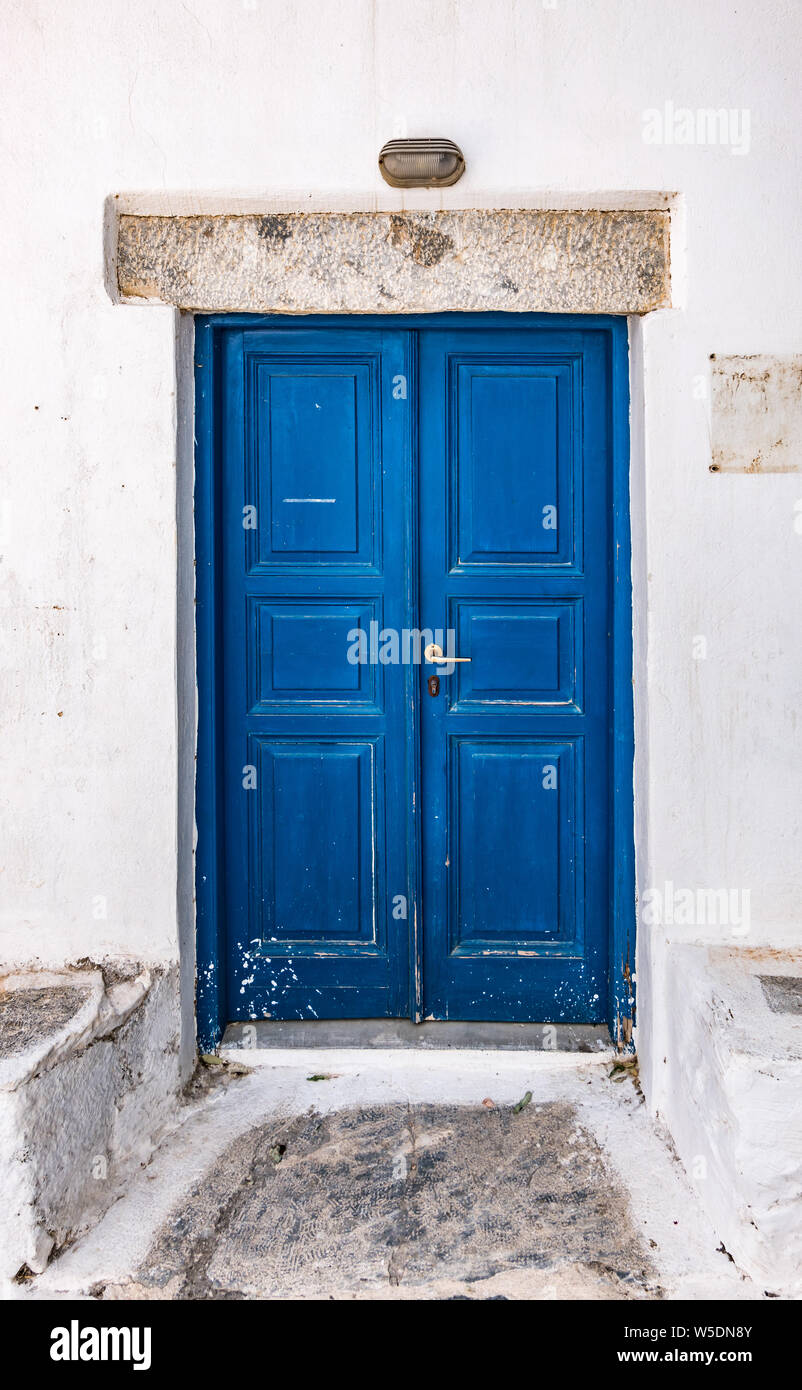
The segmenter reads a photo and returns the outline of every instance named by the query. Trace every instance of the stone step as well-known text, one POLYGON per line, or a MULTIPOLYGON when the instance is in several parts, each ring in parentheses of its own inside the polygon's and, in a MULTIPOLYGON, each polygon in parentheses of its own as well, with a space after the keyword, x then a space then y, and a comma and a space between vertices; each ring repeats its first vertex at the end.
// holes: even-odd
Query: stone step
POLYGON ((801 1280, 802 1257, 802 950, 737 946, 671 945, 666 954, 668 982, 666 1060, 658 1059, 659 1081, 658 1108, 668 1125, 683 1164, 725 1246, 738 1265, 769 1287, 801 1280))
POLYGON ((132 966, 120 975, 99 968, 17 972, 0 977, 0 1192, 0 1279, 43 1271, 51 1254, 91 1227, 120 1193, 131 1173, 149 1158, 168 1117, 175 1111, 179 1084, 178 1047, 175 1024, 167 1021, 177 1017, 177 972, 158 973, 132 966))

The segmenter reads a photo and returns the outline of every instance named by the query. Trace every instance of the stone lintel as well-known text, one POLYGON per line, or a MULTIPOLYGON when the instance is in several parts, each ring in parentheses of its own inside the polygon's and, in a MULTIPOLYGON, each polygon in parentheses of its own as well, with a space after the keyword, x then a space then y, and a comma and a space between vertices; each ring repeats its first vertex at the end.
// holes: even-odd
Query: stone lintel
POLYGON ((641 314, 670 305, 669 212, 663 210, 571 211, 459 210, 427 213, 278 213, 258 215, 120 216, 118 232, 117 284, 123 300, 157 302, 196 312, 402 314, 453 311, 488 311, 641 314))

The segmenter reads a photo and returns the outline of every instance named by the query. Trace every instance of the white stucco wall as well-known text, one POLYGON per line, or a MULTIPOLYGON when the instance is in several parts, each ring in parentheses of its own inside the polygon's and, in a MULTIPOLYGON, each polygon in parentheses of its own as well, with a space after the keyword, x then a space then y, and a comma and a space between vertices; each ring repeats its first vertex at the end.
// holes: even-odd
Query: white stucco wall
MULTIPOLYGON (((798 612, 802 539, 793 526, 802 477, 711 475, 707 382, 710 352, 790 352, 802 350, 802 278, 799 274, 801 180, 796 120, 802 9, 792 0, 745 6, 723 0, 518 0, 337 0, 162 0, 132 5, 126 0, 3 0, 2 269, 5 328, 3 509, 2 780, 10 815, 3 835, 2 954, 4 961, 45 963, 125 954, 153 962, 177 956, 178 726, 176 691, 177 316, 168 308, 115 306, 104 286, 104 200, 141 211, 472 206, 655 205, 654 191, 674 196, 675 308, 635 327, 633 400, 638 733, 638 844, 640 885, 749 889, 752 939, 776 944, 799 930, 801 767, 797 714, 802 674, 798 612), (449 135, 466 151, 467 174, 455 188, 403 197, 379 180, 377 150, 405 125, 407 133, 449 135), (671 100, 675 106, 749 109, 750 149, 644 143, 642 113, 671 100), (706 659, 693 657, 696 636, 707 638, 706 659)), ((664 1037, 659 970, 666 937, 704 932, 652 926, 642 931, 639 973, 648 1026, 641 1034, 646 1080, 659 1100, 658 1058, 664 1037)))

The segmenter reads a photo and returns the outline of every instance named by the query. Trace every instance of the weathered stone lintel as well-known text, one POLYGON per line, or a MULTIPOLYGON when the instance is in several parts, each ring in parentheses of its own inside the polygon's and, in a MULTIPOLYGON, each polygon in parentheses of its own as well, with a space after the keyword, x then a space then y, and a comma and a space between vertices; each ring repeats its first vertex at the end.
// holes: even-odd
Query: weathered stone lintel
POLYGON ((517 311, 641 314, 670 305, 670 215, 666 210, 570 211, 463 210, 428 213, 286 213, 227 216, 122 216, 119 223, 117 268, 119 293, 125 300, 157 302, 196 312, 400 314, 452 311, 517 311))

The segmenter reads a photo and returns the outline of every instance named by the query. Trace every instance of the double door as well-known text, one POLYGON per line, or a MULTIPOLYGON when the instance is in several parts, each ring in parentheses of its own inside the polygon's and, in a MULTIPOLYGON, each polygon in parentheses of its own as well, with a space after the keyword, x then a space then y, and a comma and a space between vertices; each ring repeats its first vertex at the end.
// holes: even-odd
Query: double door
POLYGON ((599 1022, 606 1018, 610 921, 612 691, 611 335, 586 327, 487 326, 454 318, 433 323, 347 319, 240 324, 223 335, 215 388, 219 646, 220 904, 225 934, 225 1010, 229 1019, 419 1018, 599 1022))

